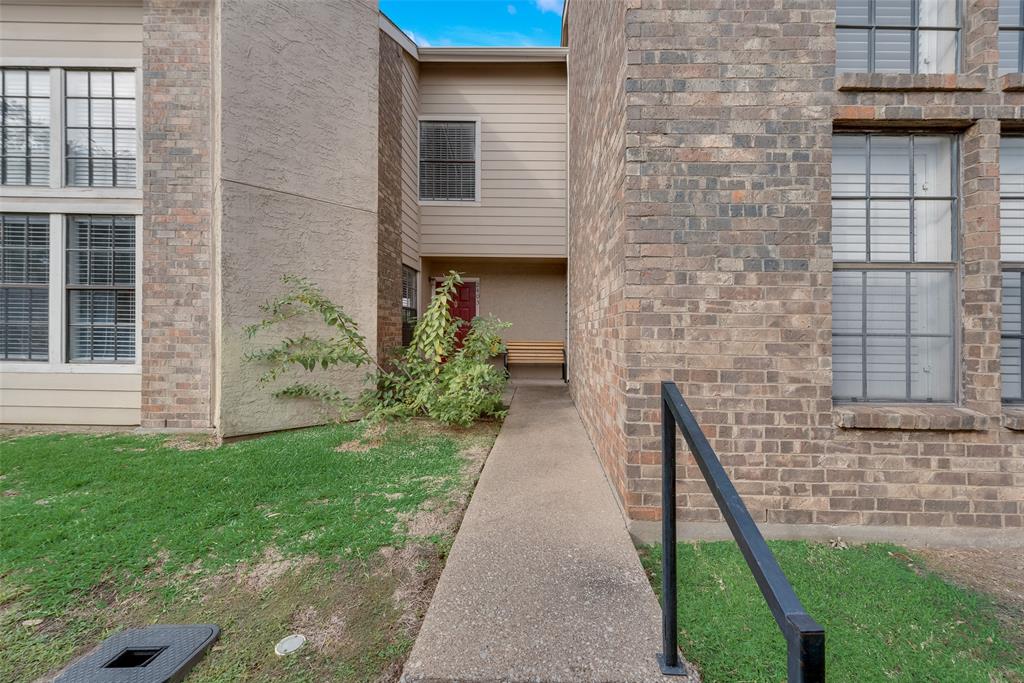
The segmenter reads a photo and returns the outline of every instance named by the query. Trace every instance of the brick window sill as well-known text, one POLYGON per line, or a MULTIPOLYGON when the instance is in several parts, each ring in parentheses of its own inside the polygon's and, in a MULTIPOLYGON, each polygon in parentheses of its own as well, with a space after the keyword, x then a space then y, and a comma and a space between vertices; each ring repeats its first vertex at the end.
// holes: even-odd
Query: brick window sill
POLYGON ((912 430, 917 431, 984 431, 990 427, 990 418, 978 412, 954 406, 910 405, 843 405, 835 407, 833 413, 835 425, 842 429, 912 430))
POLYGON ((846 92, 871 91, 983 91, 986 86, 986 80, 983 76, 958 74, 898 74, 876 73, 843 73, 836 76, 836 90, 846 92))
POLYGON ((1009 73, 1003 75, 1000 80, 1000 86, 1003 91, 1012 92, 1020 92, 1024 91, 1024 73, 1009 73))
POLYGON ((1008 429, 1015 431, 1024 431, 1024 407, 1004 407, 1002 419, 1002 425, 1008 429))

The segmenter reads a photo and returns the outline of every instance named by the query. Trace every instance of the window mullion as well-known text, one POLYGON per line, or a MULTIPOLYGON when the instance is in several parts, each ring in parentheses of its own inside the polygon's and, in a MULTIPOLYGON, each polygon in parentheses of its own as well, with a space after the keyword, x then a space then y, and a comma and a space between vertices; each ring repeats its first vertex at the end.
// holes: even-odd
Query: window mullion
POLYGON ((911 295, 912 279, 911 272, 908 270, 905 277, 905 326, 906 330, 905 347, 905 380, 906 400, 911 400, 912 394, 912 361, 911 346, 912 342, 911 295))
POLYGON ((861 359, 862 373, 862 399, 868 400, 868 384, 867 377, 868 373, 867 326, 868 311, 867 302, 867 271, 862 271, 861 276, 862 333, 861 336, 861 349, 862 355, 861 359))
POLYGON ((49 214, 49 289, 48 295, 49 309, 49 334, 48 339, 49 345, 48 356, 50 364, 55 366, 64 363, 63 345, 62 341, 63 331, 64 307, 62 303, 64 268, 63 255, 64 233, 62 229, 63 217, 59 214, 49 214))
POLYGON ((58 189, 64 186, 63 160, 64 140, 63 122, 64 118, 64 70, 60 68, 51 68, 49 72, 50 78, 50 156, 49 160, 50 176, 49 186, 53 189, 58 189))

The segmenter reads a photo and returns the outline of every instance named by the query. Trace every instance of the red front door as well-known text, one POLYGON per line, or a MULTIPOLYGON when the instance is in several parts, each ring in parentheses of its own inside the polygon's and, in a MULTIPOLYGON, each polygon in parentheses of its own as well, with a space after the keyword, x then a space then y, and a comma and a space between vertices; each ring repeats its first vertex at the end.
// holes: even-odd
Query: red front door
MULTIPOLYGON (((477 315, 477 282, 464 282, 456 288, 450 307, 451 312, 454 318, 464 320, 468 323, 477 315)), ((458 346, 461 347, 461 343, 469 329, 469 324, 461 326, 457 334, 458 346)))

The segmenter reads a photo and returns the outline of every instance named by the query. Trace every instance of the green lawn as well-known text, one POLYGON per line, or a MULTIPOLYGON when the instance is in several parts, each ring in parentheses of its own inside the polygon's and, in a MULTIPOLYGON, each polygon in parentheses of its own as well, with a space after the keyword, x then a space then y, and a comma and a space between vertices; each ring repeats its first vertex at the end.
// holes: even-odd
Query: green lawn
POLYGON ((408 613, 391 597, 414 586, 422 591, 438 568, 451 532, 438 521, 459 512, 472 478, 463 451, 487 452, 497 429, 494 424, 466 432, 447 432, 423 425, 392 428, 385 438, 363 445, 355 426, 342 425, 296 431, 215 447, 160 436, 112 435, 49 435, 0 441, 0 631, 0 680, 30 680, 57 667, 116 628, 158 622, 215 622, 223 628, 222 640, 189 680, 374 680, 397 668, 411 644, 408 613), (311 644, 291 658, 275 658, 273 643, 294 630, 307 634, 311 644), (429 537, 411 540, 410 525, 429 537))
MULTIPOLYGON (((769 542, 807 611, 826 628, 826 671, 829 682, 907 681, 918 682, 994 683, 1000 681, 1024 681, 1024 658, 1019 637, 1013 645, 1007 632, 1001 632, 990 602, 981 596, 952 585, 933 574, 921 570, 903 548, 885 545, 852 545, 846 549, 804 542, 769 542)), ((678 553, 680 650, 700 668, 706 683, 777 682, 786 680, 785 644, 736 545, 730 542, 680 544, 678 553)), ((661 592, 661 546, 641 547, 641 557, 657 593, 661 592)))

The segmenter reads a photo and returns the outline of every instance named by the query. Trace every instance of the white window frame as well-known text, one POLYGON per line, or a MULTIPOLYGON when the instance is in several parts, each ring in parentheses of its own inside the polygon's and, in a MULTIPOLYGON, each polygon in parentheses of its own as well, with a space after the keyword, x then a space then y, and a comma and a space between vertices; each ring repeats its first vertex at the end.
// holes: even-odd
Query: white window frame
POLYGON ((481 150, 481 133, 482 125, 480 116, 431 114, 418 116, 417 131, 417 152, 416 175, 417 200, 419 206, 458 206, 477 207, 481 206, 481 169, 482 165, 481 150), (419 172, 422 123, 425 121, 442 122, 446 121, 469 122, 475 122, 475 140, 474 161, 475 173, 474 200, 424 200, 419 198, 420 176, 419 172))
MULTIPOLYGON (((49 315, 48 320, 48 361, 16 361, 0 360, 0 372, 51 372, 88 374, 97 373, 122 373, 131 374, 141 372, 140 347, 141 331, 142 229, 142 214, 140 210, 124 211, 101 211, 90 207, 86 210, 63 213, 49 213, 49 271, 48 294, 49 315), (67 357, 67 338, 66 329, 68 317, 66 301, 66 262, 65 253, 68 216, 78 213, 132 215, 136 221, 135 298, 135 358, 133 362, 115 363, 92 363, 68 362, 67 357)), ((5 206, 5 213, 47 213, 42 211, 7 211, 5 206)))
MULTIPOLYGON (((4 203, 4 211, 25 212, 29 210, 9 208, 12 200, 36 198, 113 199, 142 199, 143 159, 143 118, 142 99, 143 76, 141 60, 61 60, 58 67, 51 59, 30 59, 8 60, 0 59, 0 67, 33 69, 48 68, 50 73, 50 186, 28 186, 6 185, 0 186, 0 198, 4 203), (134 69, 136 81, 136 114, 137 118, 136 135, 136 187, 90 187, 66 186, 66 165, 64 161, 64 151, 66 132, 64 128, 65 90, 64 71, 69 68, 116 69, 134 69)), ((50 213, 54 207, 49 206, 43 212, 50 213)))
POLYGON ((143 78, 142 61, 138 59, 110 59, 0 58, 0 67, 33 69, 48 68, 50 72, 51 117, 50 186, 0 186, 0 201, 4 213, 25 214, 47 214, 49 218, 48 361, 20 361, 0 360, 0 372, 95 374, 136 374, 141 373, 143 216, 143 78), (67 322, 65 252, 67 216, 76 214, 129 215, 136 219, 135 314, 136 351, 134 361, 126 363, 72 363, 67 361, 66 326, 67 322), (137 187, 65 187, 64 138, 64 72, 66 68, 103 69, 134 69, 136 79, 137 153, 137 187))

